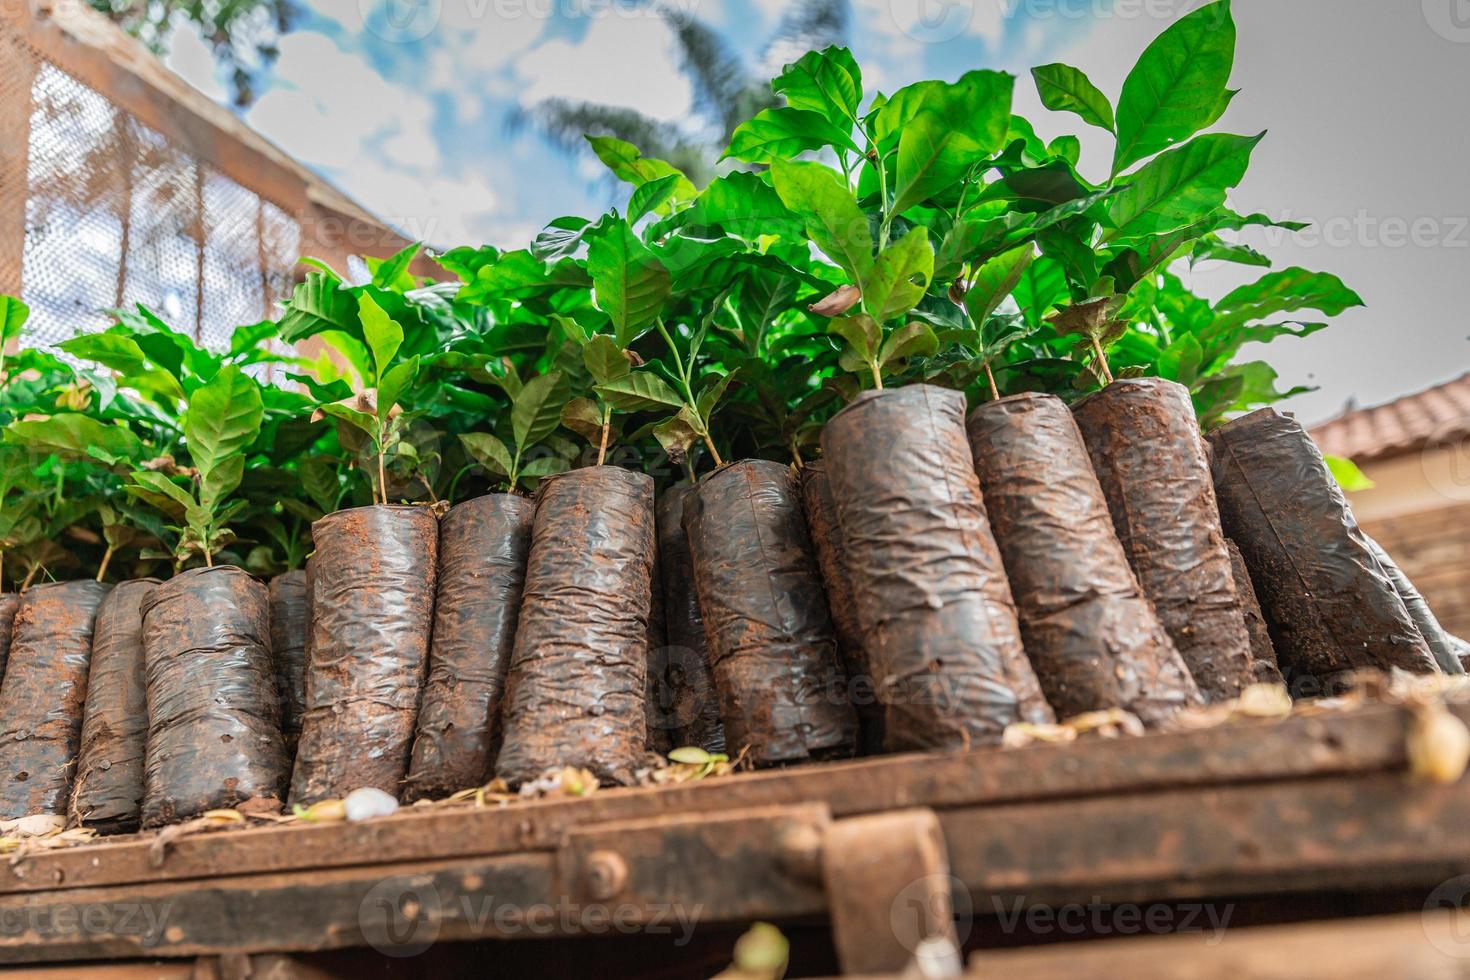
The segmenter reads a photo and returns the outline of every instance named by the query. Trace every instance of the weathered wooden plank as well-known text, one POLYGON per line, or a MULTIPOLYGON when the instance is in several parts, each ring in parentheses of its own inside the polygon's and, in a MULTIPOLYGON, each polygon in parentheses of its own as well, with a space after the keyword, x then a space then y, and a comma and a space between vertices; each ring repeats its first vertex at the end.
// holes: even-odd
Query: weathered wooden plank
POLYGON ((1378 980, 1385 977, 1412 977, 1418 980, 1448 980, 1470 976, 1470 913, 1445 909, 1427 913, 1228 930, 1217 943, 1206 944, 1211 935, 1175 935, 1099 940, 1020 949, 981 951, 971 957, 967 975, 976 979, 1002 977, 1008 980, 1050 980, 1061 975, 1078 980, 1161 976, 1186 977, 1190 980, 1378 980))
MULTIPOLYGON (((183 838, 171 844, 161 866, 150 856, 151 837, 127 838, 44 853, 0 866, 0 894, 206 877, 225 871, 240 874, 490 855, 556 848, 571 829, 603 822, 810 802, 826 804, 835 818, 924 805, 936 809, 1051 800, 1153 789, 1266 781, 1401 769, 1406 764, 1403 745, 1408 713, 1400 708, 1374 707, 1347 714, 1321 715, 1116 741, 1086 740, 1075 744, 930 755, 907 755, 762 772, 679 786, 604 791, 590 798, 517 803, 502 809, 422 808, 362 824, 266 827, 183 838)), ((1458 707, 1461 717, 1470 718, 1470 708, 1458 707)))
POLYGON ((1385 773, 1267 784, 1226 786, 1031 804, 946 810, 938 814, 949 844, 952 872, 983 900, 978 914, 998 914, 1014 896, 1032 902, 1105 900, 1148 901, 1360 887, 1424 886, 1426 892, 1447 878, 1470 871, 1470 836, 1465 833, 1463 816, 1470 807, 1470 779, 1443 787, 1411 783, 1405 774, 1385 773))

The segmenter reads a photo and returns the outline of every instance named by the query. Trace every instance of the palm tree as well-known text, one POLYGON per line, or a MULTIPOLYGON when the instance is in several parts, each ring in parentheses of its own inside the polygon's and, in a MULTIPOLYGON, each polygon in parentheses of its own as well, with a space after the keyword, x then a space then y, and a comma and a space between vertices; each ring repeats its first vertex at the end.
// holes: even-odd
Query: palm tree
POLYGON ((769 87, 769 70, 812 49, 846 42, 851 11, 848 0, 798 0, 789 6, 776 30, 765 42, 757 68, 748 67, 719 35, 684 12, 658 4, 654 8, 675 33, 680 55, 680 70, 690 79, 695 95, 695 112, 706 124, 698 130, 650 118, 634 109, 583 101, 550 98, 528 108, 513 110, 508 122, 513 131, 530 124, 566 153, 588 152, 585 135, 609 135, 636 145, 645 155, 666 160, 687 174, 696 185, 702 186, 725 169, 715 161, 737 126, 760 110, 781 104, 769 87))

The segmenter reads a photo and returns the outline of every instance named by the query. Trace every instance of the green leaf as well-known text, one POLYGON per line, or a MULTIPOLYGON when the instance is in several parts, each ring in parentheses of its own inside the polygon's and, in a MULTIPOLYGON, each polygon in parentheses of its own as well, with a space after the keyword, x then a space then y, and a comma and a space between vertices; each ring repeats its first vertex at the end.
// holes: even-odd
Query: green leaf
POLYGON ((892 332, 883 344, 878 354, 879 367, 884 367, 894 361, 916 356, 931 356, 938 351, 938 339, 932 328, 928 324, 916 321, 908 324, 892 332))
POLYGON ((637 186, 667 175, 676 175, 673 198, 679 201, 688 200, 695 195, 695 187, 684 174, 666 161, 644 157, 639 149, 631 143, 608 136, 587 136, 589 143, 600 160, 620 179, 637 186))
POLYGON ((604 384, 614 379, 627 375, 631 370, 631 362, 624 350, 611 338, 604 335, 594 335, 583 349, 584 364, 595 383, 604 384))
POLYGON ((962 179, 973 166, 1002 149, 1009 129, 1014 78, 1002 72, 971 71, 954 84, 932 89, 899 136, 893 213, 899 213, 938 194, 962 179))
POLYGON ((327 415, 347 423, 365 433, 377 443, 381 437, 382 429, 376 415, 358 410, 339 403, 329 403, 321 406, 321 411, 327 415))
POLYGON ((1326 273, 1314 273, 1296 266, 1262 276, 1255 282, 1240 287, 1226 295, 1216 306, 1218 316, 1214 325, 1216 329, 1224 330, 1278 314, 1307 309, 1316 310, 1328 316, 1335 316, 1350 308, 1364 305, 1360 296, 1348 287, 1336 276, 1326 273))
POLYGON ((630 229, 626 221, 614 221, 607 231, 589 242, 588 269, 593 281, 595 305, 611 318, 617 343, 625 349, 655 321, 672 290, 668 271, 630 229))
POLYGON ((773 91, 786 97, 787 105, 793 108, 818 112, 837 127, 850 128, 854 123, 863 92, 861 71, 850 51, 844 47, 831 46, 820 51, 809 51, 797 61, 787 65, 771 84, 773 91))
POLYGON ((404 341, 402 327, 366 292, 358 296, 358 308, 364 337, 373 356, 376 378, 381 379, 404 341))
POLYGON ((772 164, 778 161, 790 160, 802 152, 819 150, 829 146, 857 150, 849 132, 836 126, 819 112, 794 108, 775 108, 763 110, 736 128, 732 134, 729 146, 720 159, 731 158, 754 164, 772 164))
POLYGON ((480 432, 462 433, 459 438, 467 453, 478 463, 490 472, 509 477, 514 465, 511 454, 501 439, 491 434, 480 432))
POLYGON ((982 329, 986 322, 1003 301, 1014 292, 1035 257, 1034 248, 1029 244, 991 259, 975 271, 964 299, 966 308, 976 329, 982 329))
POLYGON ((698 394, 696 401, 696 406, 699 417, 707 422, 712 416, 721 399, 734 379, 737 372, 732 371, 709 381, 698 394))
POLYGON ((183 427, 185 440, 192 462, 203 478, 229 458, 243 453, 254 441, 259 434, 263 417, 263 403, 258 384, 233 364, 222 369, 212 381, 196 390, 190 399, 183 427))
POLYGON ((685 404, 683 400, 663 379, 648 371, 638 371, 595 386, 594 390, 610 405, 622 411, 638 411, 653 410, 666 407, 679 408, 685 404))
POLYGON ((551 435, 560 424, 561 412, 569 397, 569 385, 562 373, 554 371, 529 380, 512 403, 512 432, 518 449, 522 451, 551 435))
POLYGON ((70 458, 140 459, 144 452, 145 446, 130 430, 122 426, 105 423, 84 414, 57 414, 48 418, 15 421, 5 428, 5 442, 12 444, 26 445, 41 451, 58 453, 70 458))
POLYGON ((602 417, 598 407, 592 400, 579 396, 566 403, 561 412, 561 423, 567 428, 577 433, 595 445, 600 441, 602 429, 602 417))
POLYGON ((20 336, 30 314, 30 307, 19 299, 8 295, 0 295, 0 351, 4 350, 9 343, 20 336))
POLYGON ((1174 23, 1149 45, 1125 81, 1117 108, 1117 144, 1112 171, 1116 175, 1137 162, 1193 135, 1217 118, 1229 81, 1235 55, 1236 31, 1228 0, 1216 0, 1174 23))
POLYGON ((834 318, 829 322, 828 332, 844 338, 849 348, 864 362, 872 361, 875 357, 882 340, 882 329, 873 318, 866 314, 834 318))
POLYGON ((412 385, 418 374, 420 360, 417 355, 389 369, 380 379, 377 390, 376 409, 380 424, 386 424, 392 409, 400 400, 405 389, 412 385))
POLYGON ((635 189, 629 201, 627 220, 631 223, 636 222, 647 213, 660 207, 668 201, 675 191, 679 175, 668 174, 643 183, 635 189))
POLYGON ((1370 478, 1349 458, 1331 455, 1324 455, 1324 460, 1334 479, 1345 492, 1359 492, 1373 489, 1377 484, 1370 478))
POLYGON ((198 505, 190 493, 159 472, 139 470, 131 474, 132 483, 123 488, 130 493, 159 510, 174 520, 183 520, 187 511, 198 505))
POLYGON ((933 275, 934 253, 929 243, 927 229, 917 225, 899 241, 883 251, 862 283, 862 298, 865 310, 880 323, 907 313, 924 297, 933 275))
POLYGON ((1204 351, 1198 339, 1193 334, 1185 333, 1160 353, 1157 362, 1158 376, 1192 387, 1197 378, 1204 359, 1204 351))
POLYGON ((1236 186, 1243 178, 1253 150, 1265 133, 1252 137, 1218 134, 1206 134, 1160 156, 1131 176, 1129 185, 1109 201, 1108 218, 1111 229, 1105 236, 1106 241, 1123 241, 1159 235, 1188 226, 1209 215, 1224 204, 1227 190, 1236 186))
POLYGON ((339 330, 350 331, 357 325, 357 311, 354 299, 350 292, 340 287, 340 280, 333 275, 314 271, 307 273, 302 283, 297 285, 281 321, 281 339, 287 343, 293 343, 326 330, 339 330))
POLYGON ((1089 124, 1113 133, 1115 126, 1114 112, 1108 97, 1098 89, 1081 70, 1062 63, 1054 63, 1031 69, 1043 105, 1050 110, 1073 112, 1089 124))
POLYGON ((874 244, 867 217, 858 205, 853 193, 841 175, 820 163, 777 161, 771 168, 772 181, 785 206, 801 217, 813 242, 851 276, 854 282, 862 282, 872 268, 874 244))

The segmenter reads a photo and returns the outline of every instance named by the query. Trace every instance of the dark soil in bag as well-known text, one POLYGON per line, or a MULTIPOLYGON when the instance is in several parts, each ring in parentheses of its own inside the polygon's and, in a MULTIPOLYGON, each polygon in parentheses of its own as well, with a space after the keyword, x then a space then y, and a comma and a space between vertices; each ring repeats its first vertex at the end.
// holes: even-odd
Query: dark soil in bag
POLYGON ((111 587, 87 580, 33 586, 22 593, 14 618, 8 662, 0 692, 0 820, 39 814, 66 815, 70 799, 76 756, 79 747, 96 611, 111 587))
POLYGON ((451 509, 440 524, 437 591, 428 678, 424 687, 408 778, 407 796, 411 799, 439 797, 488 782, 492 768, 496 720, 500 710, 520 606, 535 506, 529 498, 495 493, 462 503, 451 509))
MULTIPOLYGON (((648 751, 665 755, 675 747, 672 720, 672 692, 667 689, 669 668, 666 634, 666 607, 661 576, 661 564, 657 541, 657 525, 650 586, 650 607, 647 632, 647 668, 645 678, 645 712, 648 751)), ((658 506, 656 501, 655 514, 657 523, 658 506)))
POLYGON ((657 500, 658 563, 663 589, 667 644, 661 662, 660 707, 672 729, 672 741, 678 746, 696 746, 712 753, 726 753, 726 741, 694 576, 693 560, 683 522, 686 504, 694 490, 689 484, 681 484, 668 488, 657 500))
POLYGON ((277 691, 280 702, 280 725, 288 759, 294 760, 301 729, 301 721, 305 706, 306 645, 310 624, 310 605, 306 570, 293 570, 272 578, 269 585, 271 647, 277 691))
POLYGON ((829 610, 838 636, 840 650, 860 728, 860 755, 880 754, 883 744, 883 710, 877 699, 873 665, 866 651, 835 502, 825 461, 818 460, 802 467, 800 482, 804 512, 826 592, 829 610))
POLYGON ((1341 672, 1361 668, 1402 668, 1419 674, 1438 671, 1434 658, 1403 602, 1360 531, 1343 494, 1309 435, 1295 419, 1263 408, 1226 424, 1209 435, 1214 449, 1214 478, 1224 527, 1243 554, 1270 630, 1279 665, 1296 696, 1312 696, 1341 672))
POLYGON ((16 593, 0 593, 0 678, 3 678, 8 658, 11 640, 14 617, 20 602, 20 595, 16 593))
POLYGON ((648 629, 655 544, 654 489, 650 477, 611 465, 579 469, 544 480, 539 489, 522 603, 508 679, 504 712, 504 740, 495 773, 514 786, 535 779, 548 770, 568 766, 589 768, 603 782, 629 783, 646 758, 647 724, 645 705, 648 629))
POLYGON ((1073 410, 1110 509, 1114 527, 1138 579, 1205 698, 1212 702, 1236 697, 1254 678, 1248 635, 1232 575, 1204 446, 1187 388, 1157 377, 1117 381, 1078 402, 1073 410))
POLYGON ((825 426, 822 441, 862 630, 884 708, 885 748, 892 752, 996 743, 1011 723, 1055 721, 1023 650, 1013 598, 987 517, 964 428, 965 398, 958 392, 927 385, 863 393, 825 426))
POLYGON ((71 821, 106 834, 138 830, 144 793, 144 766, 148 734, 146 679, 141 604, 159 583, 157 579, 140 579, 117 584, 101 603, 96 614, 79 756, 71 809, 71 821))
POLYGON ((1403 601, 1408 612, 1430 649, 1438 665, 1444 673, 1457 675, 1466 672, 1460 662, 1460 649, 1454 638, 1445 631, 1423 596, 1396 562, 1373 537, 1365 533, 1364 538, 1403 601))
POLYGON ((1062 718, 1111 707, 1123 707, 1151 726, 1200 699, 1194 680, 1137 582, 1113 527, 1109 511, 1078 427, 1065 403, 1050 394, 1021 394, 983 405, 969 416, 967 427, 983 498, 1017 606, 1024 646, 1049 702, 1062 718))
POLYGON ((1233 578, 1241 604, 1254 664, 1256 682, 1261 683, 1281 683, 1282 681, 1267 624, 1247 568, 1244 557, 1233 540, 1227 538, 1227 547, 1230 554, 1233 578))
POLYGON ((839 661, 837 639, 805 521, 797 483, 788 465, 762 460, 746 460, 704 476, 685 505, 684 520, 727 743, 732 754, 744 751, 756 767, 851 756, 856 752, 857 723, 839 661))
POLYGON ((427 507, 375 505, 334 512, 312 525, 317 549, 311 561, 311 631, 309 635, 305 714, 291 783, 291 802, 308 805, 319 800, 344 797, 355 788, 374 787, 397 797, 409 766, 419 702, 426 672, 433 619, 438 560, 439 520, 427 507))
POLYGON ((142 602, 149 731, 146 757, 143 826, 151 827, 195 817, 210 809, 228 808, 253 798, 282 799, 289 769, 279 725, 279 703, 269 645, 269 593, 267 587, 238 567, 218 566, 188 570, 154 588, 142 602))

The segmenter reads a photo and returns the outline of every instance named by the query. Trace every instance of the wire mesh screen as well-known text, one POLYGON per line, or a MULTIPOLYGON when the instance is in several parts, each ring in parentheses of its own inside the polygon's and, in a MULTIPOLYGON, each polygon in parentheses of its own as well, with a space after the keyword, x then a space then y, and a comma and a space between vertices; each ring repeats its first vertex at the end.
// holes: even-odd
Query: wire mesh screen
POLYGON ((300 243, 300 228, 294 216, 213 168, 210 164, 113 104, 101 93, 46 61, 0 24, 0 131, 8 136, 29 130, 25 153, 9 152, 0 168, 0 214, 24 214, 23 247, 0 245, 0 282, 14 282, 17 263, 21 295, 31 307, 30 342, 51 343, 107 325, 106 310, 141 303, 209 347, 224 348, 235 326, 266 318, 289 290, 300 243))

